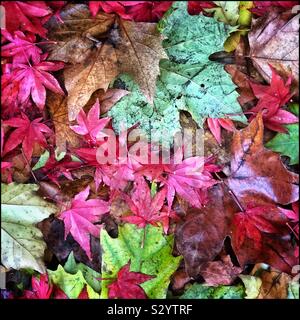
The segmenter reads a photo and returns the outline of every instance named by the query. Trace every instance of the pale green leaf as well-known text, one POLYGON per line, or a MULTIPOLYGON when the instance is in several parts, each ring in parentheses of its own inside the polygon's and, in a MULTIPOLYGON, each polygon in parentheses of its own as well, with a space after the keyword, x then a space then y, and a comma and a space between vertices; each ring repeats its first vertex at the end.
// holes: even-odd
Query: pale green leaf
POLYGON ((56 206, 46 201, 36 194, 38 186, 34 184, 22 184, 12 183, 10 184, 1 184, 1 250, 1 261, 6 268, 12 268, 16 269, 31 268, 41 273, 45 273, 45 267, 42 259, 44 254, 45 247, 41 231, 34 225, 50 216, 57 211, 56 206))
POLYGON ((260 289, 262 284, 262 280, 259 278, 254 276, 248 275, 240 275, 239 277, 243 282, 246 289, 246 295, 245 299, 256 299, 258 296, 260 292, 260 289))

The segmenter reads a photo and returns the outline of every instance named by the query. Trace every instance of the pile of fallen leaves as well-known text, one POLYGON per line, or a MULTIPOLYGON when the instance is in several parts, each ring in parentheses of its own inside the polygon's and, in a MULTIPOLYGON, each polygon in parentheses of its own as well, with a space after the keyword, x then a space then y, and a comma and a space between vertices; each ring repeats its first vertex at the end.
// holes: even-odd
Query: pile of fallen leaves
POLYGON ((1 29, 2 103, 1 122, 1 170, 2 176, 1 199, 1 274, 6 280, 5 289, 1 287, 1 297, 7 299, 24 299, 175 298, 188 299, 299 298, 298 272, 299 248, 298 167, 299 161, 298 46, 299 17, 293 8, 298 1, 193 1, 183 2, 161 1, 83 1, 79 3, 63 1, 3 1, 6 25, 1 29), (151 164, 141 161, 137 139, 129 134, 135 128, 142 129, 146 137, 143 152, 147 155, 153 149, 163 151, 158 132, 164 132, 164 141, 171 144, 175 134, 187 129, 194 133, 202 127, 203 157, 194 153, 198 146, 194 140, 189 156, 180 149, 171 148, 171 162, 151 164), (99 151, 104 156, 111 152, 118 158, 111 163, 99 162, 99 151), (115 132, 118 149, 107 141, 108 130, 115 132), (137 151, 126 158, 121 155, 131 147, 137 151))

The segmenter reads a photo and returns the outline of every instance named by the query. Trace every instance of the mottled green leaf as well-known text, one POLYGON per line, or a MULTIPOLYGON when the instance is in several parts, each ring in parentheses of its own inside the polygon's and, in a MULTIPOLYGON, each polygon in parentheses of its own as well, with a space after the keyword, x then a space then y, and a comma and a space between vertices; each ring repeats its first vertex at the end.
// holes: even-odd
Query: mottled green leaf
POLYGON ((96 292, 93 289, 88 283, 84 277, 82 271, 78 270, 75 274, 68 273, 60 264, 57 269, 58 270, 52 271, 53 270, 48 270, 49 277, 52 283, 56 285, 71 299, 77 299, 82 290, 86 286, 89 298, 92 299, 96 299, 101 296, 96 292))
MULTIPOLYGON (((288 131, 287 133, 279 133, 272 139, 265 145, 272 150, 281 154, 290 157, 290 165, 299 164, 299 123, 294 124, 290 124, 285 126, 288 131)), ((299 115, 299 105, 293 103, 290 109, 294 114, 299 115)))
MULTIPOLYGON (((162 228, 149 225, 145 229, 139 228, 132 224, 126 224, 119 227, 119 233, 117 238, 112 239, 104 229, 101 233, 101 246, 103 251, 102 260, 102 278, 115 278, 119 270, 130 261, 131 271, 142 273, 155 276, 154 278, 142 284, 141 285, 149 298, 165 298, 170 281, 170 277, 178 267, 181 257, 176 257, 172 256, 172 252, 174 239, 172 235, 164 237, 162 228), (145 244, 142 246, 142 241, 145 244)), ((112 280, 102 280, 101 298, 108 298, 108 291, 107 286, 112 280)))
POLYGON ((160 60, 160 75, 157 80, 154 101, 154 105, 149 105, 136 84, 126 75, 122 75, 114 84, 115 88, 124 89, 131 92, 114 105, 109 114, 113 119, 113 127, 118 133, 122 123, 129 127, 139 123, 141 128, 152 141, 160 141, 162 135, 164 142, 172 143, 175 133, 180 130, 179 117, 179 110, 184 110, 189 112, 200 127, 207 117, 216 118, 229 118, 246 123, 246 119, 237 100, 238 94, 229 74, 225 72, 222 64, 210 60, 208 56, 218 51, 223 51, 223 45, 230 32, 235 30, 235 28, 202 15, 194 16, 188 14, 186 2, 176 2, 159 23, 158 28, 166 38, 163 42, 163 46, 170 60, 160 60))
POLYGON ((1 184, 1 261, 6 268, 12 268, 16 269, 27 268, 31 268, 42 273, 46 272, 43 260, 44 251, 46 246, 43 239, 42 234, 34 225, 45 219, 57 211, 56 206, 46 201, 37 195, 35 191, 39 188, 34 184, 22 184, 12 183, 10 184, 1 184))
POLYGON ((223 51, 223 44, 230 33, 234 28, 223 23, 218 22, 211 18, 200 15, 196 15, 192 16, 187 13, 187 2, 177 2, 173 5, 175 10, 164 19, 161 29, 166 38, 162 43, 168 55, 170 60, 162 60, 160 65, 161 69, 161 73, 160 80, 170 96, 175 98, 175 104, 178 109, 190 112, 195 121, 201 126, 207 117, 216 118, 224 118, 228 117, 235 120, 246 122, 246 119, 237 100, 238 94, 235 90, 235 86, 232 81, 230 75, 225 72, 222 64, 209 60, 210 55, 219 51, 223 51))
POLYGON ((244 293, 244 289, 242 285, 232 286, 222 286, 214 287, 206 286, 201 284, 195 283, 188 289, 186 291, 180 298, 181 299, 243 299, 245 294, 244 293))

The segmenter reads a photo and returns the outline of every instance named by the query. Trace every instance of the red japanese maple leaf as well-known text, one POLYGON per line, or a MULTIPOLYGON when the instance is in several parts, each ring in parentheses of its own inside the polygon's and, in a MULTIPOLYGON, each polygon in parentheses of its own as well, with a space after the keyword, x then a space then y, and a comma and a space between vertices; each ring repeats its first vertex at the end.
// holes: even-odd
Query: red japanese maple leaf
POLYGON ((38 63, 41 55, 42 51, 35 43, 36 39, 35 35, 31 34, 26 35, 20 31, 15 31, 12 36, 6 29, 1 29, 2 36, 10 42, 10 43, 3 45, 1 49, 1 56, 6 57, 13 57, 13 65, 20 64, 18 63, 25 64, 31 59, 34 63, 38 63))
POLYGON ((10 32, 21 30, 28 31, 39 35, 45 38, 47 30, 43 27, 41 22, 41 18, 51 14, 51 11, 48 7, 44 1, 31 1, 27 2, 19 1, 5 1, 0 3, 5 7, 6 29, 10 32))
POLYGON ((292 202, 292 210, 289 210, 281 208, 281 210, 286 217, 291 220, 291 221, 294 225, 294 228, 290 227, 293 232, 297 238, 298 240, 299 238, 299 204, 298 202, 294 202, 293 204, 292 202))
POLYGON ((131 195, 123 194, 122 196, 126 201, 133 215, 124 217, 122 219, 127 222, 135 224, 140 228, 144 228, 147 224, 151 224, 157 226, 159 221, 162 223, 165 233, 167 233, 169 225, 169 218, 177 215, 173 212, 169 213, 167 208, 163 207, 167 192, 166 187, 159 191, 152 199, 150 189, 145 180, 141 175, 135 178, 134 189, 131 195))
POLYGON ((93 235, 95 237, 99 237, 100 227, 99 225, 95 225, 92 223, 98 222, 101 216, 109 211, 109 207, 108 203, 102 200, 98 199, 94 199, 86 200, 89 195, 90 187, 88 186, 87 188, 75 196, 70 205, 68 209, 64 210, 58 218, 64 221, 65 229, 65 239, 70 232, 73 237, 84 250, 89 258, 91 259, 90 239, 90 235, 93 235))
POLYGON ((94 17, 100 9, 107 13, 116 13, 124 19, 133 20, 139 22, 154 22, 158 21, 169 8, 173 1, 89 1, 89 7, 91 12, 94 17))
POLYGON ((296 116, 289 112, 280 108, 286 104, 290 99, 293 95, 291 92, 292 77, 290 76, 286 82, 277 74, 275 69, 270 65, 270 67, 272 70, 272 78, 271 82, 269 86, 258 84, 250 82, 250 84, 254 94, 259 100, 256 106, 248 111, 254 113, 250 118, 250 121, 255 118, 258 112, 263 111, 263 115, 264 125, 271 130, 279 132, 286 132, 287 130, 281 124, 289 124, 298 122, 298 118, 296 116))
POLYGON ((214 1, 188 1, 188 10, 189 14, 193 15, 197 15, 201 12, 206 8, 212 8, 216 6, 213 2, 214 1))
POLYGON ((146 299, 147 297, 142 287, 139 286, 140 284, 145 282, 154 278, 153 276, 137 272, 130 272, 130 262, 121 268, 118 273, 116 281, 108 285, 108 295, 110 299, 146 299))
POLYGON ((32 155, 34 144, 37 143, 45 148, 47 146, 47 142, 43 134, 53 134, 52 130, 44 124, 40 123, 43 118, 38 118, 31 121, 29 119, 23 112, 20 117, 11 118, 11 119, 3 121, 3 124, 6 125, 17 128, 10 134, 4 146, 3 155, 11 151, 21 144, 24 154, 28 161, 30 160, 32 155))
POLYGON ((49 282, 48 275, 46 274, 41 274, 39 279, 36 277, 32 277, 31 281, 32 287, 32 291, 28 290, 25 290, 24 293, 23 299, 49 299, 52 293, 53 287, 49 282))
POLYGON ((46 55, 42 55, 35 63, 31 64, 16 64, 11 74, 11 81, 17 82, 19 83, 18 102, 21 104, 25 102, 29 97, 30 95, 35 104, 41 109, 44 107, 46 98, 46 88, 58 94, 65 95, 55 77, 46 71, 56 71, 61 69, 64 67, 64 63, 60 62, 55 62, 43 61, 46 57, 46 55))
POLYGON ((252 239, 255 247, 259 249, 262 243, 262 233, 281 234, 287 234, 286 221, 282 209, 270 204, 262 205, 256 205, 250 202, 244 212, 240 212, 235 215, 233 221, 235 228, 233 236, 233 240, 237 249, 239 249, 243 244, 246 238, 252 239))
POLYGON ((227 119, 209 118, 208 117, 207 122, 208 126, 211 132, 215 138, 217 142, 221 145, 221 127, 222 127, 228 131, 234 131, 235 129, 235 127, 232 121, 233 120, 227 119))
POLYGON ((72 169, 76 169, 80 167, 81 163, 76 161, 72 161, 71 155, 67 155, 62 159, 58 161, 55 158, 54 154, 52 154, 47 161, 42 170, 47 176, 49 179, 59 186, 58 178, 62 176, 70 180, 73 180, 72 173, 72 169))
MULTIPOLYGON (((8 173, 7 182, 10 183, 12 182, 12 171, 11 173, 12 164, 11 162, 1 161, 1 173, 5 173, 6 172, 8 173)), ((2 120, 1 123, 1 156, 3 152, 4 140, 4 130, 2 128, 2 120)))
POLYGON ((191 204, 192 206, 200 208, 203 204, 203 200, 205 196, 201 190, 205 191, 218 182, 212 178, 211 172, 219 171, 219 167, 211 163, 213 158, 206 158, 198 156, 188 158, 183 161, 183 154, 182 150, 178 149, 175 154, 170 164, 157 164, 143 165, 136 169, 137 172, 146 176, 150 180, 157 181, 166 186, 167 190, 168 209, 170 210, 176 193, 191 204))
POLYGON ((112 118, 106 117, 99 120, 100 114, 100 106, 98 98, 96 102, 89 111, 86 116, 85 112, 81 109, 77 117, 77 121, 78 125, 70 126, 73 131, 80 135, 87 136, 88 142, 95 143, 99 139, 105 137, 106 135, 105 133, 101 132, 109 122, 112 118))
POLYGON ((297 1, 254 1, 254 7, 251 11, 256 14, 258 15, 262 15, 269 11, 270 7, 277 7, 277 8, 282 10, 286 10, 290 9, 299 4, 299 2, 297 1))

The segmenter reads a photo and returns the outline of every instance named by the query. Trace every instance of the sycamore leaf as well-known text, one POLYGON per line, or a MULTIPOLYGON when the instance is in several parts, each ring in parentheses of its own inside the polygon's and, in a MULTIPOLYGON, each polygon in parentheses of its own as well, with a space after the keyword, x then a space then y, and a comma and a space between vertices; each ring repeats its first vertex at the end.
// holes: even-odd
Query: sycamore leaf
POLYGON ((211 287, 196 283, 195 283, 179 298, 182 299, 243 299, 244 297, 244 290, 243 286, 239 285, 235 286, 227 286, 211 287))
POLYGON ((101 298, 108 298, 108 286, 116 277, 119 270, 130 261, 131 271, 151 275, 155 277, 145 283, 141 284, 148 298, 166 298, 167 289, 170 282, 170 277, 178 267, 182 257, 172 257, 173 243, 173 235, 163 237, 163 229, 148 224, 145 229, 140 229, 132 224, 126 224, 119 227, 119 233, 118 238, 112 239, 104 229, 101 233, 101 244, 103 252, 102 261, 102 279, 112 278, 109 280, 102 280, 102 285, 101 298))
POLYGON ((285 11, 299 4, 297 1, 254 1, 254 6, 255 6, 253 10, 254 13, 261 16, 268 12, 269 12, 270 9, 274 7, 277 7, 278 10, 285 11))
POLYGON ((60 214, 59 219, 63 220, 65 225, 65 239, 70 232, 74 238, 78 243, 84 250, 89 258, 91 259, 90 239, 90 235, 93 235, 95 237, 99 237, 100 229, 99 225, 92 224, 99 221, 101 215, 109 211, 109 207, 108 203, 102 200, 98 199, 94 199, 86 200, 88 198, 90 189, 89 186, 86 189, 76 195, 72 201, 69 207, 60 214))
POLYGON ((269 9, 267 15, 255 20, 252 24, 251 30, 249 33, 250 55, 254 65, 263 77, 270 83, 271 77, 271 71, 269 67, 269 62, 276 69, 288 75, 292 72, 292 75, 295 82, 298 83, 299 73, 299 54, 298 50, 299 44, 299 20, 297 14, 293 17, 289 14, 281 13, 280 15, 275 9, 271 10, 269 9))
POLYGON ((53 283, 57 286, 66 294, 68 298, 73 299, 77 299, 84 288, 86 286, 89 298, 92 299, 99 299, 99 294, 93 290, 93 288, 88 284, 83 275, 82 271, 78 270, 76 273, 72 274, 68 272, 60 265, 58 265, 57 270, 53 271, 48 269, 48 274, 51 281, 53 283))
POLYGON ((209 59, 210 55, 218 51, 223 51, 223 43, 233 28, 203 15, 195 16, 188 15, 186 2, 176 2, 173 6, 173 11, 160 21, 160 29, 166 38, 163 42, 163 46, 168 54, 170 61, 164 60, 160 63, 161 73, 160 79, 166 89, 173 98, 178 109, 188 111, 201 127, 206 117, 215 118, 229 118, 240 121, 246 121, 245 117, 237 100, 238 94, 235 90, 235 86, 232 82, 231 78, 224 70, 223 65, 209 59))
POLYGON ((12 183, 8 185, 2 184, 1 187, 1 240, 1 261, 5 267, 17 269, 26 268, 31 268, 41 273, 45 272, 44 264, 42 259, 46 246, 43 240, 42 233, 34 225, 45 219, 50 215, 56 212, 56 207, 39 197, 35 192, 39 186, 32 184, 20 184, 12 183))
MULTIPOLYGON (((290 165, 294 165, 299 163, 299 123, 296 124, 291 124, 285 126, 288 132, 286 133, 279 133, 265 145, 268 148, 283 155, 290 157, 290 165)), ((295 104, 294 110, 291 110, 294 114, 299 115, 299 105, 295 104)))
POLYGON ((143 289, 139 285, 153 278, 153 276, 144 274, 143 273, 135 272, 130 271, 130 264, 128 263, 120 269, 117 275, 117 279, 115 281, 108 285, 109 294, 109 298, 112 299, 118 298, 121 299, 146 299, 147 297, 143 289))

